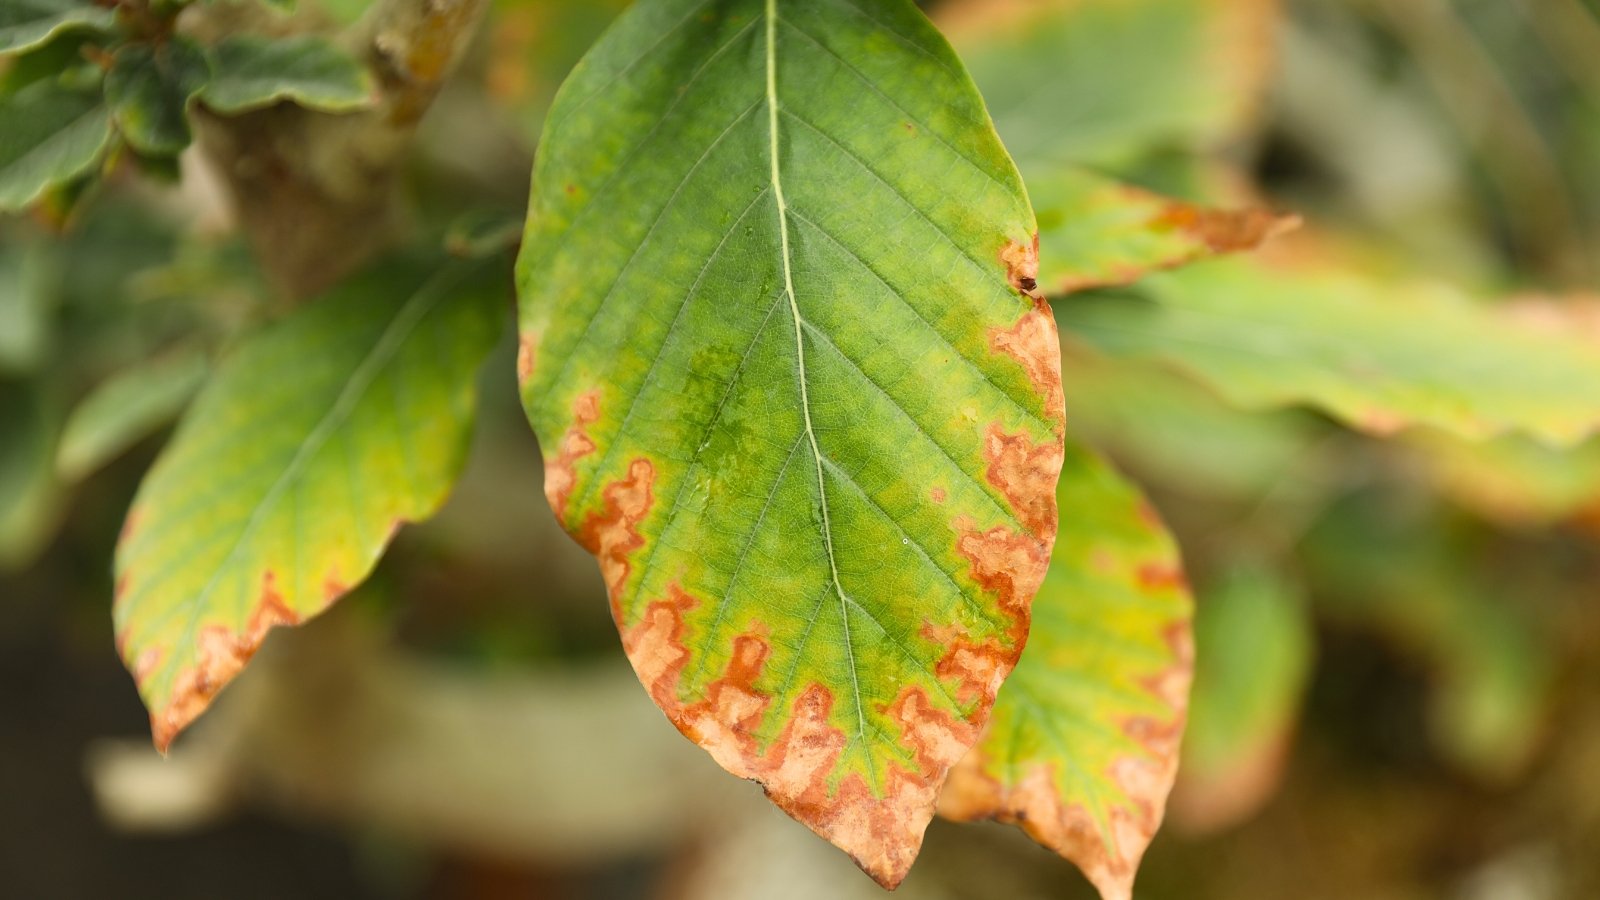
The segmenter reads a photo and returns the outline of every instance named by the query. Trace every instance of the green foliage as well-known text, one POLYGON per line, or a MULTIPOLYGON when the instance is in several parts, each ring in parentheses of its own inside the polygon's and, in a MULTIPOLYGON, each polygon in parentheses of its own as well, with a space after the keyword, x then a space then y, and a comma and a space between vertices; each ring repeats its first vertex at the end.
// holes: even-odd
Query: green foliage
POLYGON ((140 153, 156 157, 177 155, 190 143, 191 134, 187 118, 190 102, 205 87, 210 78, 209 66, 204 51, 194 42, 181 38, 174 38, 157 46, 127 45, 116 53, 104 81, 105 95, 119 132, 131 147, 140 153))
POLYGON ((1518 430, 1553 444, 1573 444, 1600 428, 1600 356, 1593 344, 1575 335, 1527 329, 1441 285, 1383 286, 1355 275, 1324 269, 1272 269, 1253 262, 1218 261, 1148 278, 1133 291, 1068 297, 1056 305, 1062 328, 1117 357, 1161 360, 1199 378, 1231 402, 1250 409, 1310 403, 1361 429, 1382 435, 1422 423, 1476 440, 1518 430))
POLYGON ((56 515, 57 491, 50 465, 58 426, 47 399, 36 384, 0 379, 0 421, 5 422, 5 439, 0 442, 0 572, 31 560, 49 534, 47 522, 56 515))
MULTIPOLYGON (((0 569, 37 560, 70 498, 89 511, 133 491, 128 467, 174 417, 183 420, 141 485, 116 551, 115 633, 163 749, 244 666, 270 629, 314 617, 372 573, 400 523, 430 517, 456 481, 509 280, 501 258, 520 232, 518 397, 544 451, 546 495, 560 523, 596 558, 623 648, 652 698, 678 729, 891 887, 907 874, 931 814, 1012 821, 1079 866, 1109 899, 1127 897, 1184 753, 1176 810, 1191 828, 1221 829, 1253 816, 1277 787, 1299 718, 1314 666, 1342 691, 1339 651, 1314 660, 1312 632, 1376 639, 1428 678, 1416 711, 1404 691, 1360 699, 1360 729, 1392 702, 1466 778, 1505 785, 1529 770, 1574 660, 1556 635, 1580 600, 1600 497, 1600 342, 1591 302, 1468 299, 1582 283, 1594 242, 1559 225, 1600 219, 1600 200, 1549 190, 1547 168, 1590 186, 1595 116, 1572 78, 1506 78, 1507 91, 1554 100, 1532 112, 1532 138, 1561 137, 1561 157, 1542 160, 1480 72, 1415 41, 1415 25, 1471 4, 1381 4, 1380 26, 1333 5, 1293 26, 1272 107, 1262 106, 1273 4, 1209 0, 954 0, 926 5, 963 59, 908 0, 639 0, 583 55, 624 1, 492 0, 256 6, 160 0, 108 8, 53 0, 0 0, 0 211, 29 213, 0 227, 0 569), (1412 82, 1486 96, 1495 128, 1466 119, 1462 183, 1495 182, 1494 202, 1404 207, 1407 193, 1425 194, 1442 158, 1357 152, 1415 127, 1412 82), (1308 139, 1302 126, 1349 99, 1328 61, 1377 31, 1375 92, 1308 139), (1295 225, 1259 198, 1290 198, 1310 222, 1303 242, 1243 255, 1295 225), (1200 578, 1196 663, 1179 540, 1200 578), (401 152, 434 98, 415 153, 401 152), (528 210, 529 148, 542 125, 528 210)), ((452 607, 453 653, 471 662, 563 653, 564 563, 546 530, 474 522, 467 575, 418 586, 417 569, 442 570, 432 544, 384 579, 407 604, 506 595, 537 622, 512 626, 452 607)), ((487 455, 515 474, 463 498, 471 505, 526 501, 532 451, 512 400, 510 344, 490 390, 512 422, 489 423, 487 455)), ((1491 57, 1526 43, 1585 60, 1582 28, 1550 28, 1551 3, 1493 15, 1540 25, 1539 42, 1471 33, 1491 57)))
POLYGON ((1106 898, 1130 898, 1138 862, 1161 821, 1161 811, 1176 773, 1193 657, 1192 605, 1175 542, 1142 494, 1091 451, 1069 444, 1058 491, 1058 507, 1066 512, 1049 571, 1035 601, 1028 651, 1001 691, 985 737, 954 774, 941 800, 940 812, 960 819, 996 817, 1022 825, 1032 837, 1076 862, 1106 898))
POLYGON ((70 77, 42 79, 10 93, 0 93, 0 211, 20 210, 40 199, 48 191, 92 170, 110 144, 112 134, 110 113, 101 98, 98 84, 82 84, 77 72, 70 77))
POLYGON ((350 55, 323 38, 309 37, 272 39, 252 36, 238 36, 224 39, 212 49, 213 77, 200 95, 206 107, 226 115, 234 115, 286 101, 306 108, 332 112, 347 112, 370 106, 376 97, 372 76, 350 55))
POLYGON ((113 459, 135 442, 176 418, 203 383, 207 372, 206 356, 196 348, 188 348, 123 370, 103 381, 74 408, 65 422, 55 461, 58 473, 68 481, 76 481, 113 459))
POLYGON ((496 265, 447 266, 432 274, 416 263, 392 263, 370 273, 235 348, 213 376, 141 486, 118 545, 114 612, 119 646, 152 715, 157 744, 163 749, 248 659, 270 628, 309 619, 364 579, 399 525, 429 516, 441 504, 461 464, 474 407, 475 372, 497 336, 496 265))
POLYGON ((1308 605, 1299 588, 1269 566, 1239 563, 1222 577, 1201 587, 1195 625, 1197 656, 1189 721, 1183 745, 1183 811, 1190 824, 1229 823, 1253 811, 1273 787, 1286 757, 1313 661, 1314 647, 1308 605))
POLYGON ((105 31, 112 27, 115 13, 113 9, 80 0, 9 0, 0 6, 0 57, 29 50, 44 44, 65 32, 84 29, 105 31))
POLYGON ((834 4, 826 16, 796 16, 754 0, 717 8, 675 0, 636 5, 583 60, 556 100, 540 146, 529 225, 519 265, 525 406, 548 453, 546 491, 561 521, 600 560, 626 651, 660 707, 731 772, 761 782, 773 801, 847 851, 883 885, 898 884, 913 861, 945 770, 977 737, 998 680, 1020 651, 1028 601, 1042 575, 1056 521, 1051 489, 1060 461, 1058 352, 1052 322, 1031 297, 1033 222, 1020 181, 985 118, 982 102, 945 42, 910 3, 834 4), (819 747, 815 761, 799 770, 784 763, 789 744, 819 747), (713 684, 735 684, 758 708, 720 703, 713 684), (971 670, 957 645, 993 661, 971 670))

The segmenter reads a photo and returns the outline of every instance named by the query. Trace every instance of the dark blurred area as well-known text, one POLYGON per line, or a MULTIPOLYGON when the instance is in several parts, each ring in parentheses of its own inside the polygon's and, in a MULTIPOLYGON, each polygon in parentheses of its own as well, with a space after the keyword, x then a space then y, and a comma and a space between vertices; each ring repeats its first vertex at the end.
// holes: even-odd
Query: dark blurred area
MULTIPOLYGON (((195 348, 208 355, 275 307, 201 158, 185 156, 181 183, 165 186, 115 171, 58 232, 21 218, 0 220, 0 317, 0 681, 0 896, 23 898, 850 898, 882 895, 850 862, 682 739, 653 706, 622 657, 593 560, 562 534, 543 500, 539 451, 517 404, 509 338, 483 369, 481 412, 466 473, 439 517, 404 531, 368 583, 305 628, 281 630, 165 761, 148 746, 148 717, 111 641, 111 555, 127 506, 187 393, 84 471, 62 472, 63 429, 77 403, 116 373, 195 348)), ((1570 900, 1600 896, 1600 441, 1559 449, 1514 436, 1478 441, 1420 428, 1380 440, 1314 410, 1241 411, 1160 366, 1088 358, 1066 367, 1073 426, 1148 489, 1182 544, 1197 593, 1198 676, 1179 787, 1139 878, 1138 898, 1570 900)), ((1600 282, 1600 4, 1587 0, 1126 0, 1172 10, 1172 28, 1210 28, 1211 17, 1238 17, 1234 31, 1151 36, 1150 46, 1193 49, 1110 60, 1015 56, 1037 78, 1079 78, 1077 94, 1120 91, 1153 109, 1101 127, 1071 162, 1153 189, 1215 204, 1266 203, 1304 216, 1309 240, 1376 285, 1437 279, 1494 304, 1532 297, 1591 302, 1600 282), (1215 110, 1183 93, 1202 81, 1221 93, 1215 110)), ((406 177, 408 211, 426 232, 480 210, 520 216, 541 117, 561 79, 623 2, 496 0, 465 64, 425 119, 406 177)), ((1078 872, 1013 829, 936 822, 902 897, 1092 897, 1078 872)), ((966 54, 959 23, 1015 3, 923 3, 966 54)), ((359 2, 301 3, 335 25, 354 19, 359 2)))

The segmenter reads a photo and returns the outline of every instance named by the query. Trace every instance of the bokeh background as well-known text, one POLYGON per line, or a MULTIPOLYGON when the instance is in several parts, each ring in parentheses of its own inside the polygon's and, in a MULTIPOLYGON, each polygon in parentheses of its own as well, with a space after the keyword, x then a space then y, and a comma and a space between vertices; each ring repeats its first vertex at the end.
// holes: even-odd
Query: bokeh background
MULTIPOLYGON (((174 182, 122 165, 51 214, 0 221, 0 896, 23 898, 851 898, 881 894, 851 863, 684 742, 650 703, 623 660, 592 560, 560 533, 542 498, 538 449, 515 402, 509 343, 484 368, 481 415, 466 474, 442 514, 402 533, 372 579, 325 617, 273 640, 165 762, 149 748, 145 712, 111 645, 110 556, 128 501, 211 354, 278 307, 203 159, 191 152, 174 182), (156 368, 160 389, 136 428, 108 447, 70 429, 77 407, 110 379, 156 368)), ((1167 366, 1110 359, 1078 346, 1067 367, 1068 418, 1149 490, 1182 544, 1197 594, 1199 671, 1179 785, 1136 892, 1148 898, 1430 898, 1552 900, 1600 896, 1600 441, 1557 449, 1517 436, 1474 442, 1418 427, 1375 438, 1313 409, 1239 411, 1167 366)), ((1006 140, 1079 167, 1201 203, 1295 211, 1307 224, 1292 240, 1356 276, 1377 298, 1435 284, 1508 309, 1562 310, 1561 328, 1586 329, 1600 347, 1600 3, 1589 0, 1083 0, 1056 3, 1024 44, 993 47, 991 23, 1031 5, 1020 0, 925 3, 985 80, 1037 84, 1016 106, 1050 109, 1006 140)), ((612 0, 495 0, 462 66, 424 119, 402 181, 412 229, 437 232, 464 216, 518 218, 543 113, 563 75, 623 4, 612 0)), ((936 824, 902 895, 910 898, 1091 897, 1079 874, 1011 828, 936 824)), ((261 27, 339 31, 361 14, 360 0, 301 1, 294 15, 260 11, 261 27)))

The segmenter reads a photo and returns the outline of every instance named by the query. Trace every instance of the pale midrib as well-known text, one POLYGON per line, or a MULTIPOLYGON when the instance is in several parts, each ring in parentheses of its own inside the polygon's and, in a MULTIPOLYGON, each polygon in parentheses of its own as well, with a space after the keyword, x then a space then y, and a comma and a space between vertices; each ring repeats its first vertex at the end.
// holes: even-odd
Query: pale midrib
POLYGON ((798 306, 793 281, 787 205, 781 182, 779 158, 778 115, 779 110, 776 83, 776 0, 765 0, 766 58, 766 98, 769 115, 769 155, 771 184, 778 216, 784 289, 794 321, 797 356, 797 373, 805 433, 812 452, 818 486, 821 517, 821 531, 834 588, 839 600, 845 646, 854 695, 858 724, 858 740, 864 741, 867 728, 862 707, 860 687, 850 631, 848 608, 849 602, 843 590, 835 558, 822 457, 814 429, 810 410, 803 335, 803 322, 798 306))

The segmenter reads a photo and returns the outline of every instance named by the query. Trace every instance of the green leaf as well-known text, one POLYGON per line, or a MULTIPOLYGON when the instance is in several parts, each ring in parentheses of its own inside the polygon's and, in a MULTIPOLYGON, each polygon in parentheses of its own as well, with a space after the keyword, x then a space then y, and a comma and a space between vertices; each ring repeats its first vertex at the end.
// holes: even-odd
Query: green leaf
POLYGON ((941 22, 968 63, 1028 187, 1039 223, 1042 291, 1052 296, 1099 285, 1129 284, 1150 271, 1175 267, 1212 255, 1249 250, 1296 222, 1259 209, 1215 210, 1173 200, 1120 183, 1119 178, 1142 176, 1157 154, 1179 152, 1185 159, 1239 129, 1263 74, 1272 17, 1264 4, 1205 0, 1054 0, 997 7, 983 0, 958 0, 940 6, 941 22))
POLYGON ((243 35, 224 39, 212 49, 212 80, 200 94, 201 102, 217 113, 233 115, 287 101, 306 108, 331 112, 348 112, 371 106, 376 100, 376 86, 370 74, 355 58, 326 39, 315 37, 268 38, 243 35))
POLYGON ((189 103, 207 83, 210 77, 209 66, 203 50, 191 41, 175 37, 157 46, 134 44, 126 45, 116 53, 105 79, 105 94, 117 126, 127 143, 138 152, 154 157, 174 157, 192 141, 187 116, 189 103))
POLYGON ((14 54, 43 45, 62 32, 81 29, 109 31, 115 23, 115 13, 113 9, 77 0, 5 0, 0 6, 0 56, 14 54))
POLYGON ((941 5, 940 23, 966 61, 987 102, 997 128, 1028 179, 1049 168, 1081 164, 1119 171, 1162 148, 1201 149, 1231 134, 1249 111, 1270 60, 1273 17, 1271 3, 1201 0, 1045 0, 996 6, 983 0, 959 0, 941 5))
POLYGON ((23 209, 39 199, 49 188, 66 183, 94 167, 112 139, 110 119, 97 85, 91 88, 56 79, 38 80, 12 93, 0 96, 0 211, 23 209))
POLYGON ((63 478, 73 482, 91 473, 127 449, 133 443, 176 418, 205 380, 207 368, 205 353, 193 348, 126 369, 101 383, 72 410, 66 422, 56 457, 56 469, 63 478))
POLYGON ((1291 413, 1272 415, 1246 413, 1227 406, 1200 386, 1162 367, 1125 360, 1112 360, 1068 342, 1063 347, 1063 383, 1071 433, 1092 445, 1106 450, 1142 478, 1155 480, 1177 492, 1213 503, 1242 500, 1257 502, 1295 477, 1313 440, 1308 423, 1291 413))
POLYGON ((1314 655, 1314 638, 1305 601, 1296 586, 1265 566, 1245 563, 1200 590, 1195 628, 1198 653, 1188 724, 1182 750, 1183 766, 1172 809, 1187 828, 1212 830, 1237 823, 1257 811, 1276 788, 1287 757, 1314 655))
POLYGON ((1525 527, 1544 526, 1592 509, 1600 510, 1600 439, 1594 438, 1570 448, 1555 449, 1515 434, 1484 442, 1467 441, 1438 432, 1418 431, 1410 442, 1423 468, 1445 494, 1489 519, 1525 527))
POLYGON ((1174 268, 1211 256, 1251 250, 1283 231, 1295 228, 1299 220, 1253 208, 1234 210, 1210 209, 1153 194, 1088 171, 1067 166, 1050 166, 1036 173, 1023 169, 1039 223, 1041 267, 1039 278, 1040 290, 1052 297, 1093 287, 1130 284, 1152 271, 1174 268))
POLYGON ((1192 603, 1175 543, 1141 492, 1090 451, 1069 442, 1058 493, 1058 506, 1073 513, 1064 518, 1048 573, 1035 601, 1028 650, 1002 689, 983 740, 953 772, 940 801, 940 814, 960 820, 993 818, 1021 825, 1032 837, 1076 863, 1107 900, 1130 898, 1136 867, 1159 824, 1176 771, 1193 664, 1192 603))
POLYGON ((244 665, 273 626, 299 623, 323 610, 367 576, 398 526, 427 517, 442 503, 461 466, 475 403, 475 372, 496 339, 501 272, 499 265, 450 266, 430 276, 422 266, 391 263, 243 341, 222 363, 139 488, 117 547, 114 617, 120 650, 151 713, 155 744, 163 750, 244 665))
POLYGON ((56 527, 60 493, 51 464, 59 422, 50 404, 36 384, 0 379, 0 421, 5 429, 0 444, 0 571, 16 570, 32 562, 43 549, 56 527))
POLYGON ((1576 443, 1600 427, 1600 348, 1575 335, 1532 329, 1439 285, 1387 284, 1329 268, 1272 266, 1240 260, 1215 260, 1178 271, 1150 276, 1134 290, 1068 296, 1056 305, 1061 327, 1113 356, 1161 360, 1201 380, 1234 405, 1255 409, 1308 403, 1358 428, 1381 436, 1420 423, 1476 440, 1518 430, 1557 446, 1576 443))
POLYGON ((0 234, 0 373, 28 373, 44 362, 52 340, 52 319, 57 300, 56 274, 53 256, 41 241, 27 238, 11 230, 2 230, 0 234))
POLYGON ((829 0, 821 4, 653 0, 635 5, 577 67, 552 108, 538 157, 529 223, 520 261, 523 402, 547 455, 546 493, 563 525, 599 558, 625 648, 642 680, 671 719, 733 773, 761 782, 776 804, 842 848, 883 885, 898 884, 913 861, 945 772, 973 741, 1027 631, 1027 603, 1043 575, 1056 524, 1053 487, 1061 457, 1059 351, 1051 317, 1032 296, 1034 223, 1020 182, 955 55, 917 10, 905 0, 829 0))

